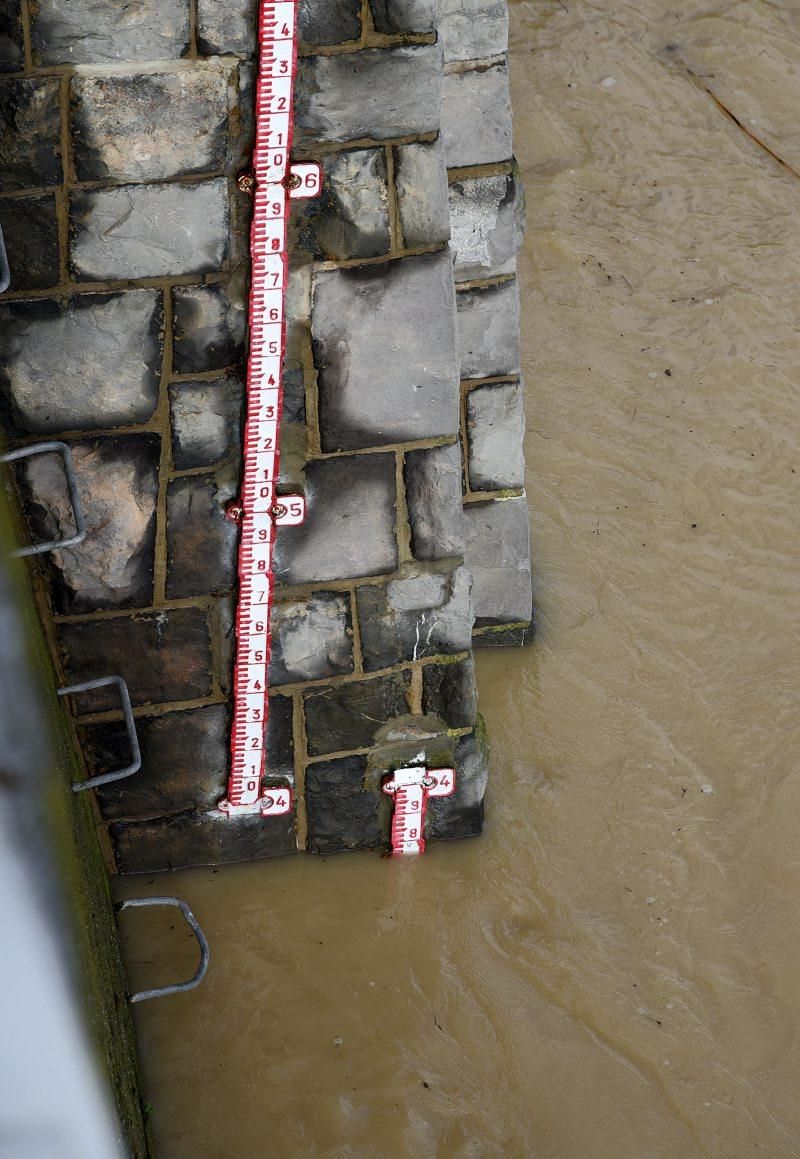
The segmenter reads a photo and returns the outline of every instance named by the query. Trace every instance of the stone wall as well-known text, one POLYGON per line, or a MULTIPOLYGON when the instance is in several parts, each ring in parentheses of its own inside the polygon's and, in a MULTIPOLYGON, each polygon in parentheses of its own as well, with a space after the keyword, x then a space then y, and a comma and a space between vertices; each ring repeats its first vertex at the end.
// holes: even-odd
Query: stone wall
MULTIPOLYGON (((323 162, 324 192, 314 203, 294 203, 280 489, 303 488, 310 504, 307 524, 278 534, 268 774, 296 783, 296 817, 227 819, 213 810, 227 782, 237 530, 223 512, 238 488, 246 328, 248 198, 235 184, 250 151, 255 11, 253 0, 109 0, 100 13, 93 0, 2 0, 0 31, 9 76, 0 83, 1 222, 7 237, 13 282, 0 307, 2 420, 12 441, 59 436, 71 443, 90 532, 84 545, 54 554, 40 572, 55 630, 57 664, 69 682, 117 672, 129 682, 145 761, 139 774, 97 794, 121 871, 288 853, 378 847, 388 839, 389 804, 378 788, 381 774, 424 750, 431 764, 457 763, 459 792, 430 809, 430 837, 461 837, 481 830, 486 747, 477 716, 471 642, 521 643, 529 633, 531 600, 527 512, 522 485, 522 420, 514 265, 523 205, 511 158, 503 2, 444 0, 437 37, 435 5, 424 0, 303 0, 294 156, 323 162)), ((21 469, 16 482, 33 536, 69 527, 58 463, 42 456, 21 469)), ((124 762, 124 731, 111 702, 89 698, 73 706, 89 773, 124 762)))

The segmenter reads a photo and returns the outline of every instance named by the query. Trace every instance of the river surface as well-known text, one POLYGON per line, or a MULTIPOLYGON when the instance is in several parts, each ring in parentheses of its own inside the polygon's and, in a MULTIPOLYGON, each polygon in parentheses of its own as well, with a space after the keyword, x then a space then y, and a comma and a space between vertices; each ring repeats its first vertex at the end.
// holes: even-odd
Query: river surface
MULTIPOLYGON (((528 235, 520 261, 528 425, 526 442, 539 636, 534 648, 479 656, 480 696, 493 745, 487 831, 480 841, 431 848, 420 862, 397 863, 369 855, 295 859, 123 882, 121 893, 177 892, 191 903, 213 943, 213 966, 199 991, 136 1008, 146 1083, 159 1159, 354 1157, 625 1159, 800 1155, 800 864, 798 515, 800 182, 800 4, 775 0, 540 0, 512 5, 512 55, 516 148, 528 193, 528 235)), ((193 970, 193 946, 178 923, 138 911, 124 926, 134 985, 193 970)))

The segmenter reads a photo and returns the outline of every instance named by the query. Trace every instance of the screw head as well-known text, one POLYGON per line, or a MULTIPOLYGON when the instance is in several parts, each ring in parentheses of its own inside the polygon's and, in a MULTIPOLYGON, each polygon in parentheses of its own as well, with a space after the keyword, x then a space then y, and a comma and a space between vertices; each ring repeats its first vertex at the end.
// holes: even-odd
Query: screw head
POLYGON ((237 179, 237 185, 239 190, 244 193, 252 193, 255 187, 255 179, 253 175, 249 173, 242 173, 237 179))
POLYGON ((287 188, 292 189, 300 188, 302 181, 299 175, 291 172, 287 174, 285 181, 287 188))

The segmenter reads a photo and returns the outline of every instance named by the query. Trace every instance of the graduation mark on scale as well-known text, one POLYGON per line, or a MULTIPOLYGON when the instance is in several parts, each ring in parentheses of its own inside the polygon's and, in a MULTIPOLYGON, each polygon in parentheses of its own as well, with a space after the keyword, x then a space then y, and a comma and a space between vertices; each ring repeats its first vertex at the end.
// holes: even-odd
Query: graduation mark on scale
POLYGON ((315 197, 321 190, 321 167, 313 163, 291 164, 293 86, 297 59, 297 0, 262 0, 259 12, 259 69, 256 90, 256 134, 252 171, 239 177, 239 188, 253 195, 250 253, 252 266, 249 311, 250 340, 247 373, 247 410, 243 442, 243 477, 239 500, 228 508, 228 515, 241 526, 238 567, 239 597, 237 612, 231 769, 226 797, 217 808, 228 816, 241 814, 282 815, 292 809, 292 789, 287 786, 262 788, 265 759, 265 737, 269 708, 267 680, 274 581, 272 566, 275 532, 278 527, 296 526, 304 522, 306 505, 303 495, 276 495, 279 461, 278 435, 282 404, 282 367, 285 350, 285 299, 287 284, 286 240, 289 199, 315 197))

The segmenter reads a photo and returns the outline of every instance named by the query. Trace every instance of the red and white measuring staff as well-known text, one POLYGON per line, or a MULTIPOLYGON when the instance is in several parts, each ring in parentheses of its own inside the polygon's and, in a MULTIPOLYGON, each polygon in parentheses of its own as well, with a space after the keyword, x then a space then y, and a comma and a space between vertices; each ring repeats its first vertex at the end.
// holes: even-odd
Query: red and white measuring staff
POLYGON ((383 786, 383 791, 394 798, 394 806, 391 835, 392 856, 423 854, 425 848, 424 829, 427 802, 430 797, 448 797, 455 791, 455 770, 451 768, 429 770, 423 767, 407 767, 395 771, 383 786))
POLYGON ((250 339, 247 375, 247 412, 244 433, 242 486, 239 500, 228 512, 241 526, 232 737, 232 761, 226 798, 217 807, 229 816, 241 814, 279 815, 292 809, 292 793, 290 787, 262 790, 266 727, 269 709, 267 679, 270 645, 270 620, 274 587, 272 560, 276 527, 299 525, 305 518, 305 499, 301 496, 275 496, 279 465, 278 435, 282 404, 282 367, 285 348, 285 298, 288 276, 286 247, 289 198, 314 197, 321 189, 321 172, 318 164, 289 164, 293 122, 293 91, 297 54, 297 0, 262 0, 259 13, 259 69, 256 92, 256 134, 252 173, 239 178, 239 188, 253 193, 249 319, 250 339))

